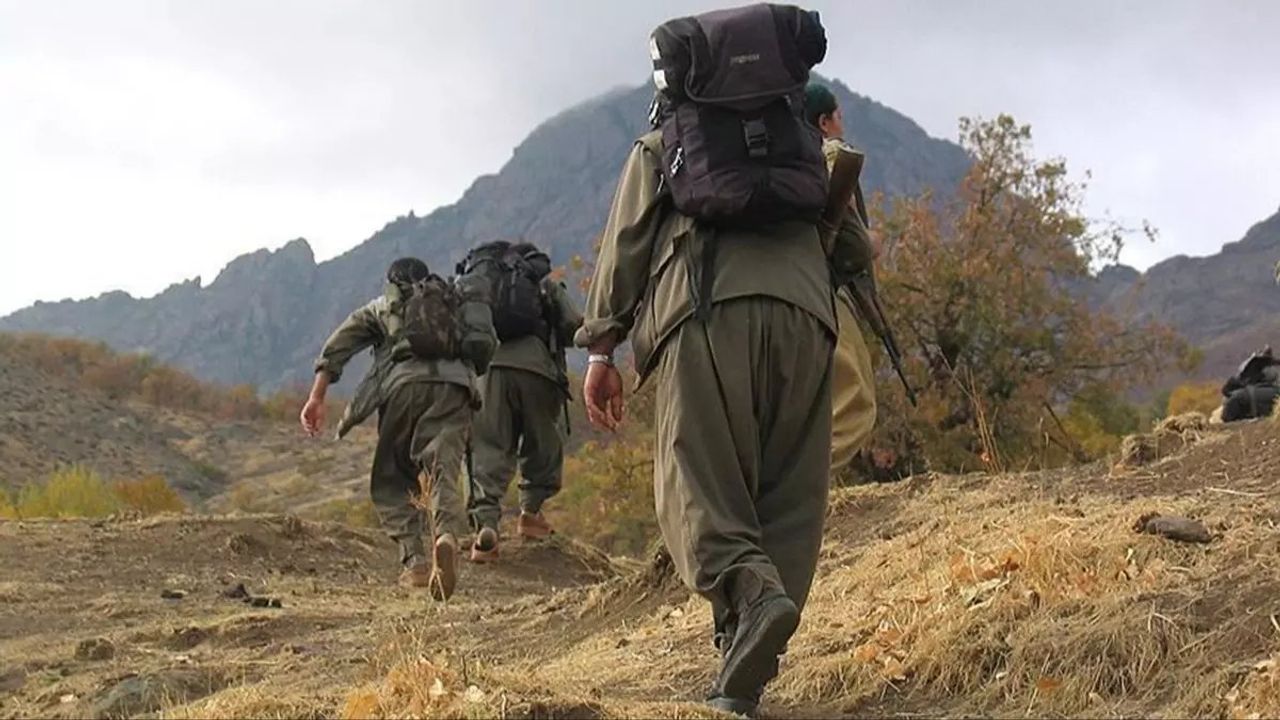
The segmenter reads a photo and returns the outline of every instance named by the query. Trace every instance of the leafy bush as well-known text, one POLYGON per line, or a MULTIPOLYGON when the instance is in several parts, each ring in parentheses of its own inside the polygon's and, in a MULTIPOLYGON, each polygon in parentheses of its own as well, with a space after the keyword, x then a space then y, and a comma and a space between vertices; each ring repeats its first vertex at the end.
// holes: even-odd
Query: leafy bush
POLYGON ((178 494, 160 476, 152 475, 139 480, 115 482, 111 489, 123 507, 147 515, 165 512, 185 512, 186 506, 178 494))
POLYGON ((570 412, 576 418, 574 427, 580 443, 566 457, 564 471, 564 489, 548 506, 548 514, 555 525, 574 537, 591 543, 612 554, 640 556, 658 536, 653 497, 653 445, 654 387, 649 383, 638 393, 628 397, 626 425, 617 435, 594 432, 587 422, 580 397, 570 412))
POLYGON ((1202 383, 1188 383, 1177 386, 1170 392, 1167 408, 1167 415, 1174 416, 1190 412, 1198 412, 1209 415, 1221 405, 1222 399, 1219 386, 1211 381, 1202 383))
POLYGON ((60 518, 83 517, 104 517, 118 511, 121 506, 119 498, 95 472, 81 466, 71 466, 54 472, 45 482, 26 486, 19 492, 16 505, 16 514, 23 518, 43 517, 60 518))
POLYGON ((186 510, 185 503, 161 476, 150 476, 137 480, 118 481, 110 485, 90 469, 80 466, 71 466, 56 471, 44 481, 26 486, 17 493, 16 499, 0 492, 0 517, 15 519, 44 517, 55 518, 104 517, 123 510, 131 510, 147 515, 163 512, 182 512, 186 510))
MULTIPOLYGON (((886 308, 904 349, 906 370, 921 398, 918 410, 907 406, 892 374, 881 362, 878 392, 881 421, 871 447, 905 455, 910 450, 896 445, 898 437, 916 437, 912 444, 934 470, 945 471, 1018 469, 1076 461, 1090 454, 1068 436, 1058 410, 1089 391, 1121 396, 1126 389, 1151 381, 1173 363, 1188 370, 1197 358, 1185 341, 1163 326, 1130 318, 1090 304, 1084 293, 1073 290, 1088 282, 1093 268, 1115 260, 1127 228, 1092 222, 1082 211, 1083 187, 1069 180, 1063 159, 1038 160, 1031 155, 1031 129, 1003 115, 992 122, 961 120, 961 143, 975 159, 955 198, 900 198, 878 210, 874 225, 884 247, 876 266, 886 308)), ((1109 433, 1113 420, 1091 412, 1097 428, 1084 421, 1083 408, 1074 417, 1081 429, 1109 433)))

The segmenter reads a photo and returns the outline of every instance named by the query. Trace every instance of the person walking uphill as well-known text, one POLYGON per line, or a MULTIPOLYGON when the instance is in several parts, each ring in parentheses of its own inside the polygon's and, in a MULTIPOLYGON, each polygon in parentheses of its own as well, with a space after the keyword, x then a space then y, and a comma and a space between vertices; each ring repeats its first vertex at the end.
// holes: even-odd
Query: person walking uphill
MULTIPOLYGON (((849 287, 843 286, 837 289, 836 313, 839 327, 839 333, 834 358, 832 389, 833 417, 831 448, 832 455, 830 475, 836 480, 851 463, 870 437, 876 421, 876 405, 874 373, 871 358, 855 314, 855 302, 849 287)), ((843 117, 834 94, 826 87, 812 82, 805 90, 805 118, 822 133, 824 155, 830 171, 843 142, 843 117)), ((837 232, 843 236, 848 246, 856 249, 854 267, 859 272, 871 277, 875 252, 866 225, 863 208, 859 204, 847 211, 837 232)))
POLYGON ((383 527, 400 548, 401 585, 428 588, 435 599, 447 599, 456 588, 458 539, 466 527, 459 489, 459 475, 473 411, 480 404, 475 375, 484 371, 497 345, 486 294, 467 278, 459 278, 456 286, 430 273, 426 264, 412 257, 393 261, 387 272, 385 294, 354 311, 327 340, 316 362, 313 388, 300 416, 303 428, 314 437, 324 426, 324 403, 328 385, 337 382, 350 358, 372 346, 374 363, 357 390, 336 431, 339 438, 376 411, 378 436, 370 477, 371 496, 383 527), (415 499, 428 487, 429 522, 415 499), (431 557, 427 555, 422 533, 433 529, 431 557))
POLYGON ((656 382, 655 497, 660 530, 682 581, 710 601, 722 664, 707 700, 714 708, 751 716, 797 624, 815 572, 826 505, 830 456, 832 354, 837 330, 832 279, 846 273, 849 251, 838 243, 828 255, 815 225, 827 203, 828 178, 818 133, 801 114, 808 70, 825 56, 826 37, 816 14, 792 6, 756 5, 670 21, 655 30, 651 43, 658 92, 649 117, 656 129, 635 142, 623 168, 603 236, 577 344, 590 350, 584 389, 589 418, 599 426, 615 430, 623 418, 623 381, 612 360, 615 347, 630 338, 641 382, 656 382))
POLYGON ((519 463, 520 475, 520 512, 516 529, 521 538, 544 538, 552 532, 542 513, 542 505, 561 489, 569 394, 565 349, 583 320, 563 285, 550 277, 551 259, 533 244, 497 242, 477 246, 464 263, 464 270, 491 276, 494 324, 501 342, 482 381, 483 404, 474 424, 474 454, 469 503, 472 522, 477 531, 470 558, 476 562, 490 562, 498 558, 500 503, 519 463))

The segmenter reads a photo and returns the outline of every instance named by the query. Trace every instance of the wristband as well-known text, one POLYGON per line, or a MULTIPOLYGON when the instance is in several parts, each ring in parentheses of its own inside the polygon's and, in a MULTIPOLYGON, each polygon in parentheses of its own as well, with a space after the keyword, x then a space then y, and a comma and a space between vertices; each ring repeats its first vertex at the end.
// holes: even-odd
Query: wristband
POLYGON ((614 360, 611 354, 597 354, 593 353, 588 355, 588 364, 604 364, 610 366, 614 366, 614 360))

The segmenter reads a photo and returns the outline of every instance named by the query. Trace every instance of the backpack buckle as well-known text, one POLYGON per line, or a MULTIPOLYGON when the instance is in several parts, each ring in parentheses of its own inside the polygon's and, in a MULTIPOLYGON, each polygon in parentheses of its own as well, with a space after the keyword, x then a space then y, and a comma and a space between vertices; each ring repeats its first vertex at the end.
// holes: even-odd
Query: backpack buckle
POLYGON ((743 121, 743 131, 749 157, 756 158, 762 158, 768 155, 769 136, 767 126, 762 118, 743 121))
POLYGON ((677 146, 673 159, 669 167, 669 174, 673 177, 679 173, 683 167, 684 163, 684 156, 683 147, 677 146))

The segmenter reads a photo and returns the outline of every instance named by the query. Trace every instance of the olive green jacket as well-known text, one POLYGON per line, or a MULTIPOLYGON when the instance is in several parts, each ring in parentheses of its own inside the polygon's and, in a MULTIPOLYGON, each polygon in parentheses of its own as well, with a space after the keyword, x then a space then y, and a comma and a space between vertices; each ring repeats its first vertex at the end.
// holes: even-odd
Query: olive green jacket
MULTIPOLYGON (((314 365, 315 371, 327 373, 332 384, 339 381, 346 365, 354 356, 368 348, 373 348, 373 365, 359 385, 337 428, 339 438, 366 419, 383 404, 393 391, 408 382, 444 382, 459 385, 470 391, 475 407, 479 405, 480 397, 476 374, 471 364, 461 359, 422 360, 413 356, 406 341, 397 338, 400 321, 396 308, 398 293, 394 285, 389 285, 386 293, 354 311, 329 337, 314 365)), ((482 332, 486 323, 483 319, 478 323, 463 321, 468 329, 482 332)), ((492 324, 488 320, 488 333, 492 335, 492 324)))
POLYGON ((830 260, 823 250, 816 225, 803 222, 783 222, 750 229, 713 229, 675 211, 666 192, 659 193, 661 137, 655 130, 636 141, 623 169, 602 239, 586 307, 584 323, 574 339, 582 348, 611 333, 619 342, 630 337, 641 382, 652 369, 659 348, 675 329, 694 315, 695 280, 700 278, 705 242, 716 242, 709 300, 712 304, 749 296, 766 296, 785 301, 813 315, 834 337, 838 329, 834 311, 832 276, 847 272, 851 251, 839 237, 830 260))
POLYGON ((572 345, 574 334, 582 324, 582 314, 574 304, 563 284, 547 277, 542 284, 549 308, 551 321, 550 346, 539 337, 533 336, 502 342, 496 351, 490 366, 514 368, 535 373, 554 382, 568 392, 568 382, 565 349, 572 345))

